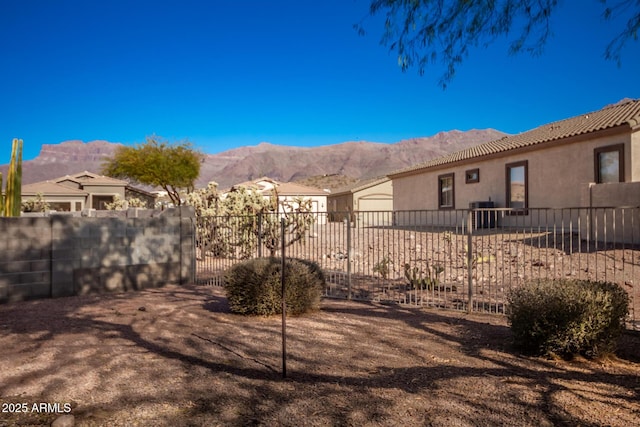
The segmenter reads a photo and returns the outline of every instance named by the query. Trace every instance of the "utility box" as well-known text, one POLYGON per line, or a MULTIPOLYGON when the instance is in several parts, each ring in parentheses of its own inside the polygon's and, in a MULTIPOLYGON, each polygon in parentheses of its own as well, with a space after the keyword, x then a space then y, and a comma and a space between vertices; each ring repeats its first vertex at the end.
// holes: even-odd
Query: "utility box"
POLYGON ((496 228, 496 221, 497 211, 492 210, 495 206, 494 202, 489 200, 490 201, 477 201, 469 203, 469 209, 472 210, 472 229, 492 228, 496 228))

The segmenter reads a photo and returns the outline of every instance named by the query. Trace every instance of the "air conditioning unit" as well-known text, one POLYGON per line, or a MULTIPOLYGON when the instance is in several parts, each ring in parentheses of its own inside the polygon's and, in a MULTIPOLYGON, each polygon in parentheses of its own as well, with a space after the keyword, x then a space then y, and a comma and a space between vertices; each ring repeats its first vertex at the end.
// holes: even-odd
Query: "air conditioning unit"
POLYGON ((492 210, 495 206, 494 202, 489 200, 490 201, 477 201, 469 203, 469 209, 472 210, 472 229, 492 228, 496 227, 497 212, 492 210))

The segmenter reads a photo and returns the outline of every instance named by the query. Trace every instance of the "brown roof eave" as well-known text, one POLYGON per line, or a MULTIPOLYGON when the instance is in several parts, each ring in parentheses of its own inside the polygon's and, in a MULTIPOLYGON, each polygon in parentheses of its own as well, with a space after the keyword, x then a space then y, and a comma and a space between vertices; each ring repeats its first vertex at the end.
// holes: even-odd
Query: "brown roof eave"
POLYGON ((554 146, 575 143, 594 138, 594 134, 598 137, 604 137, 626 132, 630 131, 632 132, 640 130, 640 124, 636 126, 632 126, 630 122, 626 122, 625 124, 588 133, 563 138, 555 139, 533 145, 505 150, 500 152, 487 154, 471 158, 430 166, 393 173, 386 175, 391 179, 402 178, 423 173, 426 171, 436 171, 446 169, 457 166, 463 166, 467 164, 474 164, 479 161, 483 161, 510 156, 515 154, 526 153, 549 148, 554 146))
POLYGON ((347 190, 346 190, 338 192, 333 192, 326 195, 329 197, 340 196, 353 194, 353 191, 349 189, 347 190))

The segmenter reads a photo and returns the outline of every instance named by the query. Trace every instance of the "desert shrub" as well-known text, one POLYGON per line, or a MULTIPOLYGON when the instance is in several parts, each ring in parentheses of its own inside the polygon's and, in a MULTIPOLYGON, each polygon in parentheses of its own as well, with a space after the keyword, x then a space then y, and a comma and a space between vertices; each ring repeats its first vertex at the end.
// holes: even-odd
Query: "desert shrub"
MULTIPOLYGON (((253 315, 270 315, 282 313, 281 300, 281 279, 282 259, 269 257, 253 259, 241 262, 230 268, 225 275, 225 288, 229 304, 232 312, 240 314, 253 315)), ((294 314, 300 314, 317 309, 325 282, 324 276, 319 266, 314 262, 297 259, 285 259, 285 298, 287 306, 287 313, 294 314)))
POLYGON ((574 280, 545 280, 527 283, 523 286, 512 290, 508 295, 508 304, 507 317, 510 324, 516 346, 525 352, 540 355, 555 355, 566 357, 580 354, 586 357, 594 357, 613 352, 617 344, 617 340, 624 328, 625 318, 628 312, 629 302, 628 294, 618 285, 612 283, 574 280))

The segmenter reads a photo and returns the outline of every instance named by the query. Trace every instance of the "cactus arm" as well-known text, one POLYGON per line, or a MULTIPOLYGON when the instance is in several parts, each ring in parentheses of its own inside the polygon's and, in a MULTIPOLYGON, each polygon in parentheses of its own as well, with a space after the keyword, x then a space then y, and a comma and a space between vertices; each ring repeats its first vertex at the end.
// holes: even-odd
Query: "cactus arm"
POLYGON ((5 198, 3 215, 7 217, 11 215, 11 203, 13 191, 12 185, 14 165, 15 163, 15 153, 16 143, 15 138, 12 145, 12 149, 11 156, 9 166, 7 173, 7 178, 5 186, 5 198))
POLYGON ((18 139, 13 139, 11 158, 8 171, 3 210, 5 216, 20 216, 21 186, 22 164, 22 149, 23 141, 18 139))
POLYGON ((0 216, 4 216, 4 203, 5 197, 3 191, 3 177, 1 172, 0 174, 0 216))
POLYGON ((22 162, 23 140, 20 139, 16 141, 18 146, 17 151, 17 159, 16 172, 14 177, 13 192, 13 197, 12 216, 19 217, 21 212, 21 197, 22 175, 22 162))

